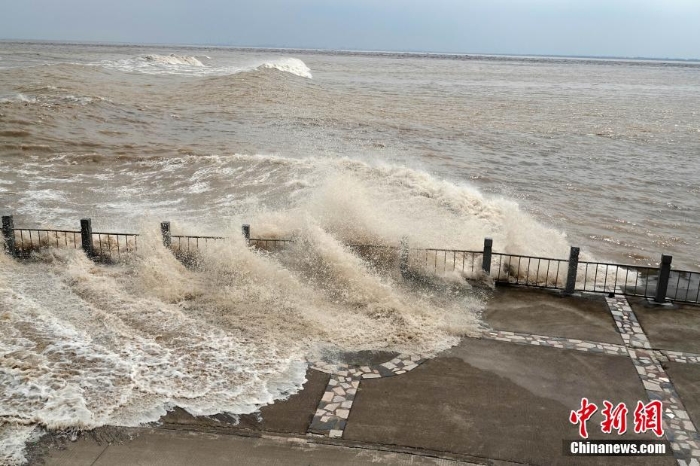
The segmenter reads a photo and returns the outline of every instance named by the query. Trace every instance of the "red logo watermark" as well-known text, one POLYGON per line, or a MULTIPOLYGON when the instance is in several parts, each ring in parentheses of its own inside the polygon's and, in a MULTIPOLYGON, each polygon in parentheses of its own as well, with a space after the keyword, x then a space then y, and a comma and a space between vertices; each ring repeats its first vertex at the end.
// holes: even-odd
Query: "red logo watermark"
MULTIPOLYGON (((638 402, 633 414, 634 420, 634 433, 643 433, 651 431, 658 437, 662 437, 664 433, 662 422, 662 402, 655 400, 648 403, 638 402)), ((616 406, 605 399, 601 413, 605 419, 601 422, 601 432, 609 434, 615 430, 619 436, 627 432, 627 415, 629 411, 625 403, 620 403, 616 406)), ((598 406, 594 403, 589 402, 588 398, 582 398, 580 409, 570 412, 569 421, 579 427, 579 435, 583 438, 588 438, 587 422, 598 410, 598 406)))

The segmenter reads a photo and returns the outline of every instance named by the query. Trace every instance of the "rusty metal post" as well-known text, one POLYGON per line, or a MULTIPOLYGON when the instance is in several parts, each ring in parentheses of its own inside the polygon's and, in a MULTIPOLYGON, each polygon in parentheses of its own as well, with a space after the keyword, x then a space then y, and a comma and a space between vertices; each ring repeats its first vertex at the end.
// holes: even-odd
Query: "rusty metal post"
POLYGON ((161 222, 161 229, 163 244, 166 248, 170 248, 171 246, 171 235, 170 222, 168 221, 163 221, 165 222, 161 222))
POLYGON ((80 223, 81 227, 81 238, 82 248, 87 256, 91 258, 94 257, 94 250, 92 238, 92 232, 91 219, 87 218, 88 219, 81 219, 80 223))
POLYGON ((15 242, 14 227, 13 216, 2 216, 2 232, 5 244, 9 254, 15 257, 17 254, 15 242))
POLYGON ((491 270, 492 252, 493 240, 490 238, 484 238, 484 246, 482 260, 482 268, 485 273, 489 275, 491 270))
POLYGON ((672 256, 662 254, 661 258, 661 262, 659 266, 659 275, 656 292, 654 300, 657 303, 661 303, 665 302, 667 293, 671 269, 672 256))
POLYGON ((570 295, 574 293, 577 275, 578 264, 580 248, 576 247, 571 247, 570 252, 568 271, 566 285, 563 294, 570 295))

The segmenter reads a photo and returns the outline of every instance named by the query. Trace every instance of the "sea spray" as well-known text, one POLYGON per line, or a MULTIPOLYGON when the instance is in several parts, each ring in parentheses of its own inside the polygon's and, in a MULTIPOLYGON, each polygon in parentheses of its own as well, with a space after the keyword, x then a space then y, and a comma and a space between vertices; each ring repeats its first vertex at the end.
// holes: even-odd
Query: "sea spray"
MULTIPOLYGON (((4 256, 0 276, 0 314, 5 328, 0 338, 0 381, 6 389, 0 398, 4 432, 29 436, 35 427, 49 429, 89 429, 104 425, 133 426, 156 420, 176 405, 196 415, 249 413, 299 390, 305 379, 307 362, 347 351, 380 350, 407 352, 436 352, 456 343, 460 335, 476 334, 476 313, 483 303, 466 284, 458 295, 435 300, 436 290, 415 289, 364 260, 310 217, 294 227, 295 243, 287 250, 275 255, 250 248, 238 231, 226 231, 228 238, 201 249, 197 262, 186 268, 164 246, 156 228, 141 231, 138 250, 112 265, 93 264, 80 250, 63 247, 42 249, 27 263, 18 263, 4 256)), ((21 457, 17 442, 4 445, 6 457, 21 457)))

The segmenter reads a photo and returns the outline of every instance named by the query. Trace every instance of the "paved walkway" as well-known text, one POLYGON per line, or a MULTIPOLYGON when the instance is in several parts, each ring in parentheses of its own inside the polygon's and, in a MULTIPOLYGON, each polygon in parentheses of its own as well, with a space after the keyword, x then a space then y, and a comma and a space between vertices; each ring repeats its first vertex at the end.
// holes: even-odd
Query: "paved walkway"
MULTIPOLYGON (((665 409, 663 422, 666 438, 670 443, 679 465, 700 465, 700 440, 697 430, 673 385, 660 363, 668 360, 689 363, 700 363, 700 355, 674 351, 654 350, 625 297, 606 298, 607 306, 618 329, 624 345, 583 340, 571 338, 536 335, 498 330, 485 330, 480 338, 522 345, 528 345, 630 357, 636 369, 649 400, 661 400, 665 409)), ((318 365, 313 368, 332 374, 331 378, 309 429, 310 433, 327 435, 334 438, 343 437, 355 396, 361 380, 395 376, 411 371, 430 358, 431 355, 410 355, 404 354, 380 366, 355 368, 347 366, 318 365)))
POLYGON ((45 466, 114 466, 137 465, 160 466, 188 465, 227 466, 234 465, 257 466, 325 466, 333 464, 344 464, 362 466, 373 466, 377 464, 450 466, 469 465, 469 463, 389 451, 321 444, 294 438, 274 437, 247 437, 196 432, 188 432, 152 429, 140 429, 134 439, 124 443, 98 444, 84 439, 67 445, 65 449, 52 451, 46 462, 45 466))
MULTIPOLYGON (((485 329, 477 339, 465 339, 460 346, 441 354, 402 354, 380 364, 355 366, 344 364, 312 364, 305 390, 289 399, 262 409, 260 419, 244 420, 243 426, 172 415, 168 425, 191 430, 199 427, 283 432, 311 441, 360 444, 367 448, 415 448, 417 452, 443 453, 480 464, 665 464, 700 465, 700 439, 692 417, 682 400, 683 393, 692 393, 694 372, 690 371, 678 391, 664 364, 700 365, 700 354, 653 347, 627 300, 620 296, 592 301, 557 298, 545 293, 531 294, 530 308, 521 306, 522 290, 506 291, 508 303, 490 314, 490 321, 498 327, 485 329), (673 450, 673 457, 595 458, 575 458, 561 456, 562 439, 576 440, 577 428, 568 422, 568 411, 578 408, 582 396, 632 405, 643 399, 663 401, 665 437, 673 450)), ((253 455, 247 464, 275 464, 276 458, 289 459, 286 464, 295 464, 296 458, 305 464, 344 463, 362 464, 369 457, 353 456, 359 452, 324 453, 322 448, 288 453, 262 448, 258 456, 229 438, 221 448, 253 455)), ((151 448, 133 442, 106 450, 112 453, 94 464, 114 464, 121 456, 145 464, 167 464, 151 448)), ((217 464, 218 460, 202 450, 212 440, 205 436, 190 448, 203 454, 195 462, 217 464)), ((146 438, 167 450, 173 442, 163 433, 149 430, 146 438)), ((401 465, 406 457, 377 454, 372 461, 401 465)), ((47 464, 67 464, 52 452, 47 464)), ((639 436, 630 432, 621 438, 654 439, 654 435, 639 436)), ((175 456, 173 464, 184 464, 184 456, 175 456)), ((591 438, 607 439, 611 436, 591 434, 591 438)), ((412 457, 415 465, 429 460, 412 457)), ((93 464, 79 461, 70 464, 93 464)))

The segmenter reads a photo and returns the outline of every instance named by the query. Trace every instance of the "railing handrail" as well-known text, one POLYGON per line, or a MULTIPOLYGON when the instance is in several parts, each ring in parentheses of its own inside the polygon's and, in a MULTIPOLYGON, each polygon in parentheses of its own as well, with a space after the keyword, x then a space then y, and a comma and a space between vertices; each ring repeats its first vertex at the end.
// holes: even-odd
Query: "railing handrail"
POLYGON ((477 251, 475 250, 460 249, 438 248, 409 248, 409 250, 420 251, 424 251, 447 252, 467 253, 472 254, 481 254, 484 252, 480 250, 477 251))
POLYGON ((79 234, 81 230, 65 230, 53 229, 31 228, 13 228, 12 231, 30 231, 45 232, 50 233, 48 232, 65 233, 72 233, 79 234))
POLYGON ((296 240, 289 238, 249 238, 249 241, 268 241, 287 242, 293 242, 296 240))
POLYGON ((174 238, 183 238, 204 239, 227 239, 227 237, 219 236, 208 236, 188 235, 178 235, 172 234, 171 237, 174 238))
POLYGON ((524 258, 531 259, 546 260, 553 261, 568 262, 568 259, 561 259, 544 257, 536 256, 523 255, 497 252, 492 252, 492 255, 507 256, 507 257, 524 258))
POLYGON ((111 232, 103 232, 93 231, 92 234, 95 235, 102 235, 123 236, 140 236, 140 234, 136 233, 131 233, 111 232))
POLYGON ((587 261, 579 261, 578 264, 581 265, 595 265, 614 266, 626 268, 647 268, 651 269, 658 270, 658 266, 648 265, 635 265, 629 264, 611 263, 607 262, 587 261))

